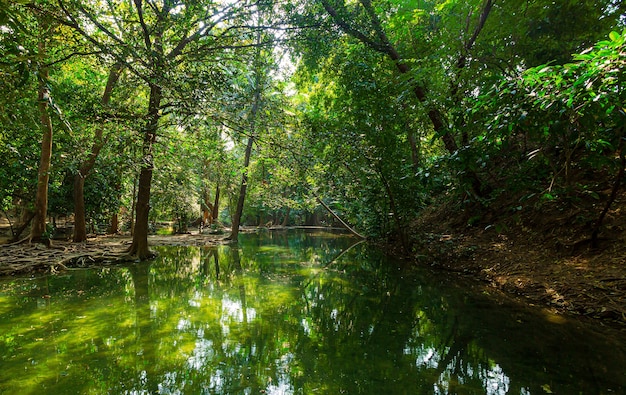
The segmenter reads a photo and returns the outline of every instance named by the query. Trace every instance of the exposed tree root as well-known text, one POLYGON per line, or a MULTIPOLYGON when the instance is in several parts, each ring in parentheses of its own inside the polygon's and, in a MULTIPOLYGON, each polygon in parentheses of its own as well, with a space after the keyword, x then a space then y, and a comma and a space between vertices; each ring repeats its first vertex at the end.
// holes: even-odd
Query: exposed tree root
MULTIPOLYGON (((29 237, 17 242, 0 246, 0 277, 14 275, 36 273, 52 273, 79 268, 117 265, 126 262, 133 262, 138 259, 130 255, 128 245, 131 240, 127 237, 113 236, 93 239, 87 242, 75 243, 60 241, 49 247, 40 243, 31 243, 29 237)), ((215 244, 218 236, 196 235, 175 235, 177 236, 149 237, 151 245, 194 245, 198 246, 215 244)))
POLYGON ((24 238, 17 241, 13 242, 9 244, 2 245, 3 248, 23 244, 28 242, 29 244, 30 242, 30 236, 28 236, 24 238))
POLYGON ((99 243, 93 243, 73 244, 64 242, 49 247, 38 243, 33 244, 22 241, 19 243, 14 243, 2 246, 0 250, 0 276, 40 272, 56 272, 73 267, 85 267, 99 265, 107 265, 119 262, 122 255, 120 247, 99 243))

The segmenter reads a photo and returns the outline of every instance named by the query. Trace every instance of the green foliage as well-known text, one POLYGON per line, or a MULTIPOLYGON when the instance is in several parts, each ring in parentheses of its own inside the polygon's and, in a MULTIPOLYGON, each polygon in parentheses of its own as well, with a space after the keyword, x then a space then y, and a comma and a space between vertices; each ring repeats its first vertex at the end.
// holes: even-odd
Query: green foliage
POLYGON ((308 98, 302 114, 307 126, 305 138, 315 159, 313 164, 309 163, 307 173, 318 192, 324 196, 331 196, 339 202, 341 214, 372 234, 384 234, 397 227, 394 218, 410 216, 427 198, 426 193, 416 176, 416 169, 411 156, 409 139, 411 135, 421 144, 425 138, 423 125, 414 121, 405 110, 405 104, 396 99, 403 94, 381 63, 381 56, 371 53, 364 54, 349 44, 336 48, 332 56, 325 62, 323 72, 310 75, 301 75, 302 84, 309 84, 314 90, 308 98))
POLYGON ((9 210, 18 201, 26 206, 35 198, 29 194, 36 184, 36 180, 40 134, 39 129, 36 96, 36 81, 33 77, 33 64, 36 59, 35 42, 27 30, 35 21, 12 2, 2 1, 0 9, 0 91, 0 152, 0 209, 9 210))
POLYGON ((155 178, 153 182, 153 206, 150 214, 153 221, 164 219, 172 220, 178 223, 180 231, 186 231, 187 224, 192 218, 197 217, 198 213, 196 206, 198 199, 193 183, 196 179, 193 175, 193 170, 201 165, 198 162, 201 158, 194 154, 191 136, 171 131, 168 138, 163 140, 164 148, 156 159, 156 165, 159 171, 155 173, 155 178), (186 158, 186 162, 181 162, 178 158, 186 158))
MULTIPOLYGON (((474 111, 474 124, 485 124, 484 133, 479 137, 485 153, 493 155, 496 161, 506 161, 510 165, 500 168, 492 167, 497 174, 496 178, 504 177, 509 183, 504 189, 518 188, 522 190, 538 183, 534 188, 545 188, 548 183, 550 192, 553 188, 568 189, 573 187, 578 175, 587 171, 601 171, 612 166, 613 162, 612 154, 617 150, 624 135, 625 111, 623 107, 624 97, 624 35, 612 32, 607 40, 599 42, 596 46, 573 56, 574 62, 555 66, 541 66, 527 70, 521 77, 515 80, 504 80, 496 89, 478 99, 474 111)), ((543 195, 548 199, 554 198, 553 191, 543 195)), ((575 189, 585 190, 591 186, 578 185, 575 189)))
POLYGON ((113 156, 104 155, 98 162, 95 170, 89 177, 85 185, 85 204, 86 216, 96 223, 108 223, 112 215, 118 212, 120 207, 120 200, 121 196, 120 192, 122 172, 120 170, 120 163, 116 163, 113 156))
POLYGON ((485 1, 330 1, 340 18, 331 17, 320 2, 256 3, 188 2, 171 10, 168 2, 142 9, 149 40, 158 29, 161 48, 147 45, 135 3, 113 2, 103 9, 93 2, 65 1, 67 16, 53 3, 39 3, 40 11, 64 18, 65 23, 37 37, 35 9, 21 6, 21 1, 1 1, 0 13, 0 208, 5 210, 30 204, 36 179, 40 135, 36 101, 38 40, 44 36, 50 50, 50 80, 55 134, 50 186, 50 214, 71 213, 72 178, 92 152, 94 131, 103 128, 106 145, 85 185, 88 218, 99 223, 123 206, 127 214, 132 208, 135 178, 141 165, 145 109, 150 95, 146 85, 157 83, 164 93, 158 118, 151 220, 179 220, 180 224, 199 215, 199 201, 213 198, 218 185, 222 193, 222 216, 233 213, 242 174, 243 146, 251 136, 255 138, 244 215, 251 224, 266 219, 283 219, 289 211, 295 222, 321 213, 315 197, 321 197, 343 218, 370 235, 379 236, 400 232, 432 199, 442 195, 462 196, 487 205, 500 194, 540 198, 545 202, 580 192, 593 199, 615 164, 614 156, 624 135, 624 34, 614 33, 585 52, 604 33, 620 26, 623 4, 609 0, 565 1, 557 7, 547 1, 496 1, 482 31, 474 36, 485 1), (101 97, 113 59, 126 67, 109 106, 102 108, 101 97), (250 22, 273 26, 272 14, 299 29, 250 29, 250 22), (294 59, 298 71, 290 81, 279 67, 282 56, 294 59), (385 35, 400 59, 391 59, 389 48, 377 47, 385 35), (458 151, 443 148, 441 138, 449 133, 458 151), (435 110, 445 126, 436 132, 431 117, 435 110), (416 98, 415 87, 423 88, 425 99, 416 98), (599 176, 597 183, 584 181, 589 175, 599 176), (99 51, 100 57, 81 54, 99 51), (176 52, 183 41, 185 50, 176 52))

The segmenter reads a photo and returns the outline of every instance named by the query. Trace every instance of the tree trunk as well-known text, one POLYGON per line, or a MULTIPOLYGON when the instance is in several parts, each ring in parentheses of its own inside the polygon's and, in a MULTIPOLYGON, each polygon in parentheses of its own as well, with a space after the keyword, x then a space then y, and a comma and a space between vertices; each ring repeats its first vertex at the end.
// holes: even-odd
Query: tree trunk
POLYGON ((411 150, 412 158, 413 170, 416 174, 419 170, 419 150, 416 137, 414 133, 410 131, 408 133, 408 138, 411 150))
POLYGON ((394 195, 391 189, 391 187, 387 179, 384 175, 382 169, 378 169, 379 176, 385 188, 393 215, 395 223, 396 223, 397 233, 400 238, 402 246, 406 253, 409 253, 410 251, 408 247, 408 240, 401 216, 396 204, 394 195))
POLYGON ((84 195, 84 185, 85 179, 80 171, 74 176, 74 186, 73 184, 74 192, 73 196, 74 198, 74 221, 73 242, 84 242, 87 238, 86 221, 84 195))
POLYGON ((257 112, 261 103, 261 64, 260 66, 261 49, 260 45, 261 41, 260 31, 258 30, 256 40, 257 45, 254 65, 255 71, 254 94, 252 106, 249 118, 250 124, 249 137, 245 153, 243 174, 242 175, 242 181, 235 214, 232 223, 231 235, 227 239, 236 242, 238 239, 239 227, 243 210, 244 202, 246 194, 248 178, 248 169, 256 131, 257 112))
MULTIPOLYGON (((96 129, 91 152, 86 161, 82 163, 77 173, 74 177, 74 211, 75 217, 73 239, 74 242, 82 242, 87 239, 86 222, 84 195, 84 185, 85 179, 92 170, 99 154, 104 145, 103 132, 103 128, 100 124, 96 129)), ((109 105, 112 92, 121 74, 122 66, 120 63, 116 63, 110 70, 106 86, 101 101, 103 108, 109 105)))
POLYGON ((129 254, 136 257, 141 260, 152 258, 154 255, 149 248, 148 241, 150 198, 151 183, 154 166, 153 151, 156 140, 159 120, 160 120, 160 106, 162 95, 162 88, 155 84, 150 84, 150 97, 148 111, 148 121, 145 127, 144 133, 143 154, 143 161, 140 172, 136 208, 135 224, 132 243, 129 249, 129 254))
POLYGON ((306 215, 305 222, 305 226, 312 226, 317 227, 321 226, 321 222, 317 210, 314 210, 306 215))
POLYGON ((272 223, 278 225, 282 224, 282 222, 279 217, 279 211, 277 210, 273 210, 272 219, 272 223))
POLYGON ((215 197, 213 205, 213 210, 212 214, 214 222, 214 223, 218 224, 219 209, 220 189, 219 182, 216 186, 215 197))
POLYGON ((137 193, 138 175, 134 172, 133 185, 132 196, 131 209, 130 214, 131 212, 130 225, 130 233, 132 237, 134 235, 135 221, 135 216, 137 204, 137 193))
POLYGON ((21 218, 20 223, 16 228, 14 232, 12 237, 11 242, 17 242, 24 231, 31 223, 35 216, 35 213, 27 208, 25 208, 22 214, 21 218))
MULTIPOLYGON (((603 210, 597 220, 592 231, 591 242, 591 247, 596 250, 599 246, 598 240, 599 232, 605 217, 616 198, 626 169, 626 157, 624 151, 624 137, 620 137, 620 140, 618 148, 620 163, 617 175, 610 195, 603 210)), ((623 134, 623 127, 620 133, 620 135, 623 134)))
MULTIPOLYGON (((323 7, 342 31, 360 41, 368 47, 389 57, 394 63, 400 74, 407 74, 411 73, 411 67, 402 58, 386 34, 370 0, 359 0, 369 18, 375 34, 375 38, 358 30, 340 16, 329 0, 321 0, 323 7)), ((441 139, 447 152, 453 154, 458 151, 458 145, 453 135, 444 121, 444 115, 439 108, 431 108, 427 114, 435 132, 441 139)), ((466 42, 457 62, 457 71, 464 67, 469 52, 483 28, 493 4, 493 0, 486 0, 482 7, 482 11, 472 37, 466 42)), ((473 191, 477 196, 481 196, 483 187, 482 181, 476 172, 466 168, 467 176, 472 186, 473 191)), ((411 78, 410 82, 414 84, 413 93, 420 102, 428 102, 426 87, 411 78)))
MULTIPOLYGON (((42 141, 40 162, 38 172, 37 190, 34 208, 35 214, 31 229, 30 238, 31 242, 43 242, 49 245, 49 239, 43 237, 46 230, 46 224, 48 197, 48 187, 52 150, 53 130, 51 121, 48 110, 49 97, 50 93, 47 86, 49 73, 48 68, 42 65, 39 70, 38 105, 41 125, 43 134, 42 141)), ((42 38, 39 43, 39 51, 40 55, 44 55, 46 50, 44 42, 42 38)), ((42 22, 42 31, 47 30, 47 25, 42 22)))
POLYGON ((203 228, 206 226, 211 226, 214 220, 213 215, 213 204, 209 202, 210 197, 210 193, 208 185, 204 185, 202 189, 201 206, 202 215, 201 222, 201 227, 203 228))
POLYGON ((108 234, 117 234, 119 231, 119 220, 118 213, 114 213, 111 218, 110 223, 110 225, 108 230, 108 234))
POLYGON ((287 207, 286 210, 286 212, 283 220, 281 224, 283 226, 288 226, 290 211, 291 210, 290 207, 287 207))
POLYGON ((242 180, 238 199, 235 214, 232 221, 232 226, 231 233, 227 240, 238 241, 239 228, 243 210, 244 202, 246 195, 247 186, 248 180, 248 170, 254 139, 253 137, 249 137, 245 153, 244 162, 244 167, 242 176, 242 180))

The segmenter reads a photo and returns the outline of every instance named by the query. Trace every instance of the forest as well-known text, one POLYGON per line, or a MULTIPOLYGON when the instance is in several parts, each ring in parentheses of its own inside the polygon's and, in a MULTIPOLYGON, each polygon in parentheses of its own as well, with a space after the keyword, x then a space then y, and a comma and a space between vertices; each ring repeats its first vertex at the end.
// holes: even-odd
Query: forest
POLYGON ((92 244, 105 235, 120 234, 131 238, 123 254, 139 261, 153 258, 149 237, 153 234, 212 234, 236 243, 240 229, 303 226, 344 226, 363 238, 384 245, 413 264, 427 264, 467 275, 554 309, 626 323, 626 249, 625 124, 626 7, 621 0, 349 0, 0 0, 0 202, 5 245, 0 251, 4 275, 18 273, 17 260, 46 248, 67 251, 92 244))

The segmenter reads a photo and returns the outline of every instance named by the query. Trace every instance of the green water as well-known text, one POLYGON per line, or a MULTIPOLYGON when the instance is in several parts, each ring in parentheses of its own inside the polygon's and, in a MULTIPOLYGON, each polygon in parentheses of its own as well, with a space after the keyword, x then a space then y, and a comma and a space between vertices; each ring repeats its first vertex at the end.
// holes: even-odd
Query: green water
POLYGON ((398 269, 398 264, 364 243, 351 247, 355 239, 326 232, 285 231, 241 236, 239 247, 161 247, 158 260, 126 267, 71 271, 57 276, 11 279, 0 282, 0 394, 524 394, 626 394, 626 337, 593 332, 580 324, 521 307, 486 294, 450 275, 421 270, 408 272, 398 269))

